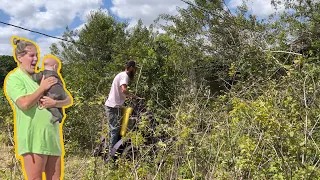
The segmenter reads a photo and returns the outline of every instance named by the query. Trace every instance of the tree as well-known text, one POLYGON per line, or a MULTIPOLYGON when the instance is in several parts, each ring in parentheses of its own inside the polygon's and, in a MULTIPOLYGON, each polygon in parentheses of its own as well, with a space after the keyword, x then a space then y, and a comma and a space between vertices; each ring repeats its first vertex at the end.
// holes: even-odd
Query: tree
POLYGON ((195 84, 196 89, 206 80, 211 86, 211 90, 215 91, 220 89, 215 86, 223 86, 234 79, 235 74, 241 74, 241 79, 245 79, 253 74, 251 71, 258 73, 260 68, 264 68, 265 63, 260 61, 254 61, 247 57, 260 56, 264 54, 261 50, 267 46, 265 38, 265 26, 253 16, 246 17, 247 10, 245 6, 241 6, 234 15, 223 5, 227 4, 223 1, 186 1, 190 5, 185 9, 179 9, 179 14, 174 16, 167 15, 163 15, 159 18, 172 22, 171 26, 162 26, 168 33, 172 37, 177 41, 185 45, 185 49, 184 53, 186 57, 186 68, 191 72, 190 75, 191 84, 195 84), (230 73, 230 68, 234 68, 233 72, 230 73))
POLYGON ((1 63, 0 70, 0 88, 4 87, 3 86, 4 80, 7 74, 12 70, 17 67, 17 64, 12 56, 11 56, 4 55, 0 56, 0 65, 1 63))

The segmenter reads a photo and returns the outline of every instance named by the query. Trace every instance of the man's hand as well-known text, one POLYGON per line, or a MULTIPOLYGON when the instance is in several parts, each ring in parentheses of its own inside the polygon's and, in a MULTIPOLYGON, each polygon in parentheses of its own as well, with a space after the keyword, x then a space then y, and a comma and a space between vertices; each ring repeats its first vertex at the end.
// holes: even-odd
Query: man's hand
POLYGON ((136 99, 140 100, 144 100, 146 98, 136 97, 136 99))
POLYGON ((128 97, 131 98, 141 100, 145 99, 146 98, 142 98, 137 96, 133 94, 129 94, 128 97))
POLYGON ((130 93, 129 92, 127 88, 127 86, 128 85, 124 84, 122 86, 121 84, 122 91, 127 97, 137 99, 142 100, 145 98, 142 98, 130 93))

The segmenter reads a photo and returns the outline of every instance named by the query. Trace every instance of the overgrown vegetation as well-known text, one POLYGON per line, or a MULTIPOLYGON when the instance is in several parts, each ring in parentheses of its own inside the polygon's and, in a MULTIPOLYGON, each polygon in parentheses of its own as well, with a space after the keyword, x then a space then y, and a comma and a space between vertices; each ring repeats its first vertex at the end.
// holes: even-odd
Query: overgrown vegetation
MULTIPOLYGON (((248 12, 244 3, 235 13, 224 7, 224 1, 211 1, 195 0, 185 9, 180 9, 177 16, 162 15, 158 18, 172 23, 165 25, 156 24, 146 27, 140 21, 135 27, 128 29, 128 24, 118 21, 101 11, 93 13, 89 16, 87 25, 78 32, 67 29, 63 37, 76 42, 74 44, 61 42, 60 47, 54 43, 50 50, 63 61, 62 74, 69 90, 74 98, 74 105, 66 110, 67 116, 63 127, 66 151, 66 179, 248 179, 315 179, 320 176, 319 133, 320 45, 320 1, 301 0, 273 2, 275 6, 285 4, 286 11, 263 20, 248 12), (108 132, 108 126, 102 127, 102 123, 106 123, 103 104, 107 96, 114 76, 122 69, 125 62, 130 59, 136 60, 139 65, 138 73, 134 81, 130 86, 130 90, 147 99, 147 110, 153 112, 157 123, 156 128, 151 128, 150 120, 144 117, 138 125, 139 131, 129 132, 128 137, 132 139, 138 153, 133 159, 120 159, 117 166, 110 164, 105 165, 98 159, 92 158, 90 154, 95 147, 100 135, 108 132), (148 134, 154 137, 159 141, 149 144, 145 143, 148 134), (166 32, 161 34, 155 31, 160 26, 166 32)), ((10 141, 8 134, 12 134, 12 114, 8 103, 2 99, 0 112, 1 130, 1 140, 9 145, 10 141)), ((9 178, 9 169, 1 168, 2 174, 9 178)))

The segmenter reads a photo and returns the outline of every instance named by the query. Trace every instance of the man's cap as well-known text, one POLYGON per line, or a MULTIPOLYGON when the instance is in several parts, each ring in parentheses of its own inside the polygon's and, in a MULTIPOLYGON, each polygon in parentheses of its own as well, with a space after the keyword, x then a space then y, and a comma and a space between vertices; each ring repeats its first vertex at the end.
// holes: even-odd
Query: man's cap
POLYGON ((131 60, 126 63, 126 67, 133 67, 138 68, 139 67, 137 63, 135 62, 137 61, 131 60))

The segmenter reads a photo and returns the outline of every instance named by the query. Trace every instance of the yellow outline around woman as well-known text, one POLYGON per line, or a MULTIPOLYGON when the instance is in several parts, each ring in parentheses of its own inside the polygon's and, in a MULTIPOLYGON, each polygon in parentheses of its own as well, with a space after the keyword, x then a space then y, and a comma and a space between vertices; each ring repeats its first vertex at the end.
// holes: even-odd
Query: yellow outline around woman
POLYGON ((73 98, 69 91, 66 89, 64 80, 60 73, 62 63, 57 57, 50 54, 43 58, 41 69, 37 70, 39 63, 40 52, 37 44, 33 41, 15 36, 10 39, 13 47, 13 53, 14 59, 17 63, 17 67, 8 73, 4 81, 4 93, 12 109, 14 117, 14 137, 16 157, 21 161, 23 172, 25 178, 42 176, 43 180, 47 176, 64 178, 64 156, 65 154, 62 127, 65 117, 66 119, 65 109, 73 105, 73 98), (62 108, 63 118, 61 123, 51 123, 50 120, 52 116, 50 112, 46 109, 37 108, 39 100, 43 97, 44 92, 57 82, 51 78, 43 79, 40 84, 32 80, 31 75, 44 69, 44 63, 47 58, 55 59, 59 65, 57 72, 63 84, 63 88, 69 97, 65 100, 58 101, 48 98, 48 101, 55 102, 54 104, 62 108), (60 169, 60 173, 55 175, 56 168, 60 169))

